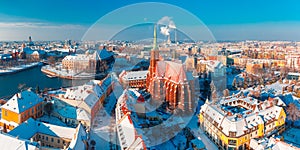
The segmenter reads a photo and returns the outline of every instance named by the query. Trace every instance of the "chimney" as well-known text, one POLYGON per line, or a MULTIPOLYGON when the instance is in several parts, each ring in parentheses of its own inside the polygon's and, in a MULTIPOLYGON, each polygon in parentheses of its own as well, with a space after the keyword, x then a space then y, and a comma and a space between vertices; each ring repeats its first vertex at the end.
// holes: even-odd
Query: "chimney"
POLYGON ((175 45, 177 42, 177 30, 176 27, 174 33, 175 31, 174 35, 175 33, 174 39, 175 37, 174 41, 175 39, 175 45))

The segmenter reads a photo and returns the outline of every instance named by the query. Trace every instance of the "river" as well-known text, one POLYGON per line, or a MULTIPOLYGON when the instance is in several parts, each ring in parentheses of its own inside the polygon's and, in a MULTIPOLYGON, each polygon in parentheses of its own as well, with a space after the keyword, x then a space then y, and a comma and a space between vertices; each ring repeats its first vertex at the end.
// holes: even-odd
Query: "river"
POLYGON ((45 88, 50 88, 54 89, 62 87, 73 86, 80 85, 88 81, 89 80, 72 80, 56 78, 50 78, 41 72, 41 66, 38 66, 24 71, 13 74, 0 76, 0 98, 5 97, 9 97, 21 90, 18 89, 19 84, 25 84, 26 87, 29 87, 36 88, 38 84, 39 87, 41 91, 45 88))

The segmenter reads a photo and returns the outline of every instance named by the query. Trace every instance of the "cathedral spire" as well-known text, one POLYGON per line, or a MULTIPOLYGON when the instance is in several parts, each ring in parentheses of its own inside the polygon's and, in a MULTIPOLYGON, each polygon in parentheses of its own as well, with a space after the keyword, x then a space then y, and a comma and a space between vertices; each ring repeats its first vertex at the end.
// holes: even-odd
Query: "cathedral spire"
POLYGON ((153 50, 157 50, 157 26, 155 23, 154 27, 154 31, 153 44, 153 50))

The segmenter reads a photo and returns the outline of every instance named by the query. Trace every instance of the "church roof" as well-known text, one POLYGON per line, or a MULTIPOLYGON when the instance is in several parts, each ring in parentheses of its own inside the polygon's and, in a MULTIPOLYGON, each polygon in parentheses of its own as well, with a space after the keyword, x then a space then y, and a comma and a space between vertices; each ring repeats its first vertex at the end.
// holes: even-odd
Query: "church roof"
POLYGON ((176 82, 183 82, 187 81, 187 77, 185 69, 183 64, 171 61, 158 61, 157 63, 156 72, 156 76, 159 77, 164 78, 162 77, 168 78, 173 81, 176 82))

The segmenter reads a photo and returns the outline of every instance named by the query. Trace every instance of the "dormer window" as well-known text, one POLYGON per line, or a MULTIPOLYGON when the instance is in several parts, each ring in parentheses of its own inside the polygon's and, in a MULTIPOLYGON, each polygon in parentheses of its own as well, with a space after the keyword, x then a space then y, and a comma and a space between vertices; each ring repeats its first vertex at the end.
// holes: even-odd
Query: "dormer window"
POLYGON ((236 132, 229 131, 229 137, 236 137, 236 132))

